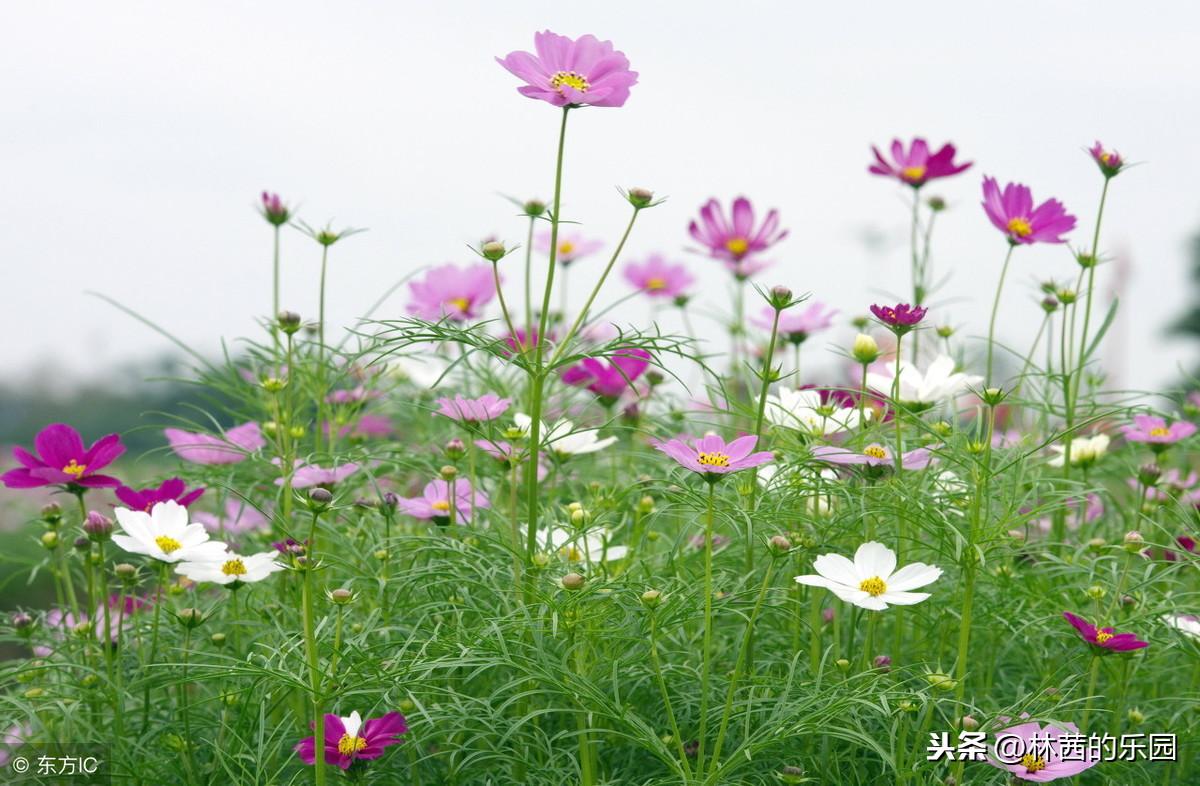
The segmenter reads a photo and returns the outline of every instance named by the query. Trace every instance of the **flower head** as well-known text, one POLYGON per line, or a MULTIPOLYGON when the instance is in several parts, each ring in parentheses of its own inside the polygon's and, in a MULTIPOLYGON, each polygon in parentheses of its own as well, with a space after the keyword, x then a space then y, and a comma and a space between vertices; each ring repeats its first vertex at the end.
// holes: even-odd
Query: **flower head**
POLYGON ((946 143, 936 152, 931 154, 928 143, 922 137, 915 137, 907 151, 900 139, 894 139, 890 149, 892 161, 886 160, 877 147, 871 146, 876 160, 867 170, 873 174, 894 178, 917 189, 930 180, 954 175, 962 172, 971 166, 972 162, 957 164, 953 161, 957 150, 952 144, 946 143))
POLYGON ((912 306, 906 302, 892 306, 873 304, 869 308, 879 321, 895 333, 901 335, 911 330, 924 319, 928 309, 920 306, 912 306))
POLYGON ((571 385, 585 386, 599 397, 614 399, 619 398, 625 391, 648 367, 651 356, 646 350, 635 348, 624 348, 614 352, 608 360, 597 358, 584 358, 577 364, 565 370, 562 376, 564 382, 571 385))
POLYGON ((1111 178, 1117 175, 1125 166, 1123 158, 1117 151, 1106 149, 1098 139, 1088 152, 1106 178, 1111 178))
POLYGON ((606 531, 599 529, 593 529, 582 533, 575 530, 562 527, 555 527, 547 531, 538 531, 538 542, 547 544, 549 550, 569 563, 599 564, 605 562, 623 559, 628 553, 628 547, 611 545, 606 531))
POLYGON ((1002 191, 994 178, 985 177, 983 181, 983 208, 994 226, 1004 233, 1012 244, 1055 243, 1066 242, 1062 235, 1072 230, 1076 224, 1076 218, 1068 214, 1062 204, 1055 199, 1049 199, 1035 207, 1030 189, 1024 185, 1016 183, 1008 183, 1002 191))
POLYGON ((171 428, 163 430, 172 450, 182 459, 189 462, 206 465, 221 465, 241 462, 251 453, 260 449, 267 444, 258 424, 252 421, 226 430, 221 437, 171 428))
POLYGON ((651 254, 643 263, 631 262, 624 268, 624 277, 634 287, 651 298, 675 298, 687 294, 696 281, 685 265, 668 262, 661 254, 651 254))
POLYGON ((1148 642, 1141 641, 1133 633, 1116 633, 1112 627, 1098 628, 1085 620, 1069 612, 1064 611, 1063 616, 1076 630, 1083 639, 1090 644, 1108 651, 1119 652, 1131 651, 1149 646, 1148 642))
POLYGON ((692 220, 688 229, 692 238, 705 247, 714 258, 736 263, 754 254, 760 253, 786 237, 788 231, 778 229, 779 221, 778 210, 771 209, 761 225, 756 228, 754 210, 749 200, 743 196, 734 199, 730 218, 726 217, 716 199, 710 199, 700 210, 700 221, 692 220))
POLYGON ((1172 628, 1179 631, 1192 638, 1200 639, 1200 617, 1189 614, 1172 614, 1162 616, 1163 622, 1172 628))
POLYGON ((1148 443, 1152 446, 1166 446, 1178 442, 1191 436, 1197 432, 1197 425, 1186 421, 1177 421, 1168 425, 1167 421, 1161 417, 1143 414, 1133 416, 1133 425, 1122 425, 1121 430, 1125 438, 1131 442, 1148 443))
POLYGON ((896 555, 890 548, 873 541, 862 544, 857 550, 853 560, 837 554, 826 554, 815 558, 813 566, 818 575, 795 576, 795 581, 800 584, 827 588, 844 601, 869 610, 885 610, 890 605, 912 605, 928 598, 929 594, 910 591, 935 582, 943 573, 939 567, 914 562, 896 571, 896 555))
MULTIPOLYGON (((1070 440, 1070 460, 1072 465, 1091 466, 1104 456, 1110 443, 1110 438, 1104 434, 1097 434, 1090 437, 1078 437, 1070 440)), ((1065 462, 1067 447, 1063 445, 1053 445, 1050 449, 1058 455, 1048 461, 1048 465, 1052 467, 1062 467, 1065 462)))
POLYGON ((278 227, 287 223, 292 215, 291 209, 285 204, 277 193, 262 191, 261 196, 261 203, 259 211, 265 220, 272 225, 278 227))
POLYGON ((176 502, 183 507, 187 507, 204 493, 205 489, 199 488, 187 492, 185 482, 177 477, 166 480, 156 488, 150 488, 139 491, 123 485, 116 489, 115 496, 127 507, 133 510, 138 510, 149 512, 155 504, 171 500, 176 502))
POLYGON ((211 533, 222 533, 234 535, 255 531, 263 531, 269 529, 269 519, 255 508, 239 498, 234 497, 226 500, 223 514, 219 515, 201 511, 192 513, 190 518, 200 523, 211 533))
POLYGON ((1039 782, 1046 782, 1075 775, 1095 765, 1100 759, 1089 757, 1087 750, 1080 750, 1076 747, 1066 748, 1059 738, 1063 735, 1079 735, 1078 727, 1068 722, 1061 728, 1052 724, 1043 727, 1035 721, 1030 721, 998 731, 993 736, 992 750, 986 761, 993 766, 1008 771, 1018 779, 1039 782))
MULTIPOLYGON (((597 452, 617 442, 617 437, 598 438, 598 429, 577 430, 571 420, 560 419, 551 426, 541 425, 540 429, 541 439, 547 450, 560 460, 565 460, 573 456, 597 452)), ((528 435, 533 420, 525 413, 515 413, 513 418, 515 426, 528 435)))
POLYGON ((410 313, 422 319, 436 321, 447 318, 458 323, 479 318, 483 307, 495 297, 496 289, 492 267, 485 262, 463 266, 448 264, 433 268, 421 280, 409 282, 410 300, 407 306, 410 313))
MULTIPOLYGON (((765 415, 771 424, 795 429, 810 435, 821 436, 857 429, 860 425, 859 410, 847 401, 831 398, 827 403, 821 391, 813 389, 791 390, 782 387, 774 394, 767 395, 765 415)), ((865 409, 866 419, 870 419, 871 411, 865 409)))
MULTIPOLYGON (((400 509, 405 513, 418 519, 440 521, 448 521, 451 508, 450 485, 446 480, 438 479, 426 484, 420 497, 398 498, 400 509)), ((458 520, 470 519, 475 508, 484 509, 490 507, 490 501, 482 492, 474 491, 467 479, 459 478, 454 482, 454 506, 458 520)))
POLYGON ((223 585, 254 583, 263 580, 273 573, 286 568, 274 559, 279 555, 275 550, 244 556, 226 550, 219 553, 205 554, 202 559, 189 558, 176 564, 175 572, 197 583, 205 582, 223 585))
POLYGON ((453 398, 445 397, 439 398, 435 402, 440 408, 433 414, 443 416, 462 423, 476 423, 494 420, 507 410, 511 404, 511 400, 507 398, 501 398, 491 392, 475 399, 470 399, 458 394, 453 398))
POLYGON ((637 83, 638 73, 630 70, 628 58, 608 41, 600 41, 590 33, 575 40, 547 31, 534 34, 535 52, 515 51, 497 60, 503 67, 525 82, 518 90, 524 96, 545 101, 559 107, 571 106, 621 107, 627 101, 631 87, 637 83))
MULTIPOLYGON (((874 442, 859 452, 835 446, 818 446, 812 449, 813 459, 843 465, 865 465, 869 467, 878 467, 895 466, 892 449, 874 442)), ((918 448, 901 454, 901 467, 906 470, 923 469, 932 462, 933 457, 929 448, 918 448)))
POLYGON ((190 523, 187 509, 171 499, 154 505, 150 512, 116 507, 115 514, 122 531, 111 536, 113 543, 128 552, 147 556, 162 562, 175 563, 186 560, 200 560, 212 558, 224 552, 227 546, 223 543, 209 540, 209 536, 202 524, 190 523))
POLYGON ((669 456, 685 468, 702 475, 711 483, 726 474, 756 467, 774 460, 774 454, 769 451, 753 452, 759 438, 753 435, 742 436, 727 443, 717 435, 710 434, 700 437, 682 437, 654 443, 654 447, 669 456))
MULTIPOLYGON (((357 760, 370 760, 378 758, 384 754, 386 748, 401 742, 400 737, 409 731, 404 716, 398 712, 390 712, 379 718, 369 718, 364 722, 358 712, 354 710, 348 718, 326 713, 323 718, 324 742, 324 762, 346 770, 357 760)), ((315 737, 307 737, 299 742, 294 748, 301 760, 310 766, 316 762, 315 737)))
POLYGON ((12 455, 22 465, 1 475, 0 482, 10 488, 33 488, 56 485, 90 488, 107 488, 121 486, 120 481, 113 477, 97 473, 124 453, 125 449, 117 433, 106 435, 86 449, 79 433, 69 425, 56 423, 44 427, 34 438, 34 454, 18 446, 12 449, 12 455))
MULTIPOLYGON (((810 335, 830 327, 838 311, 821 302, 814 302, 801 309, 797 308, 785 310, 779 313, 778 333, 787 341, 794 344, 799 344, 805 341, 810 335)), ((774 323, 775 309, 770 306, 766 306, 758 317, 752 320, 758 326, 770 331, 774 323)))
MULTIPOLYGON (((899 400, 907 404, 930 405, 949 399, 955 398, 982 381, 983 377, 955 371, 955 362, 950 356, 942 354, 931 362, 924 373, 911 363, 902 360, 899 371, 899 400)), ((889 392, 893 390, 895 379, 895 368, 889 364, 889 373, 871 372, 867 374, 868 387, 881 392, 889 392)))
MULTIPOLYGON (((556 264, 566 266, 584 257, 599 251, 604 245, 603 241, 585 237, 582 233, 575 231, 564 231, 560 229, 557 239, 556 264)), ((535 239, 535 246, 540 252, 548 254, 551 249, 552 236, 550 231, 545 231, 538 234, 535 239)))
MULTIPOLYGON (((314 464, 307 464, 299 459, 294 460, 291 484, 292 488, 297 489, 307 488, 315 486, 332 486, 342 481, 360 469, 358 463, 350 462, 331 468, 324 468, 314 464)), ((283 485, 283 478, 275 479, 275 485, 283 485)), ((279 465, 280 461, 277 457, 271 463, 279 465)))

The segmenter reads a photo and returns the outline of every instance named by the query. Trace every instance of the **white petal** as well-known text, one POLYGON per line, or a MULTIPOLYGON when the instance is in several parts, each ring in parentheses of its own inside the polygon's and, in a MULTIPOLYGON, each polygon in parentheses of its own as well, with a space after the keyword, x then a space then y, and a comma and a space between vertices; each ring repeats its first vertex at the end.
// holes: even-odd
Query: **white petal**
POLYGON ((872 541, 863 544, 855 551, 854 566, 859 580, 876 577, 886 580, 896 568, 896 555, 891 549, 880 543, 872 541))
POLYGON ((817 557, 814 561, 813 566, 818 573, 834 582, 857 589, 861 579, 856 572, 854 564, 847 558, 838 554, 826 554, 817 557))
POLYGON ((901 592, 925 586, 937 580, 942 575, 942 571, 939 567, 918 563, 912 563, 895 572, 886 582, 889 591, 901 592))
POLYGON ((926 599, 931 595, 928 593, 894 592, 889 590, 879 597, 879 599, 889 604, 900 605, 913 605, 926 599))
POLYGON ((856 599, 842 598, 864 609, 876 611, 886 610, 888 606, 885 599, 886 595, 876 596, 872 596, 865 592, 861 592, 861 597, 856 599))
POLYGON ((362 724, 362 720, 360 715, 357 711, 353 711, 349 717, 342 718, 343 724, 345 729, 345 733, 351 737, 357 737, 362 724))

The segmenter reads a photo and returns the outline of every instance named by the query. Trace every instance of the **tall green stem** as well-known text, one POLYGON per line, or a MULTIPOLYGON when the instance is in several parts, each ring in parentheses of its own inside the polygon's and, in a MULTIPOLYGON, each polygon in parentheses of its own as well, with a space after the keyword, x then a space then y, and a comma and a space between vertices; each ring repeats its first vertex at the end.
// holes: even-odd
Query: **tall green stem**
POLYGON ((326 778, 324 751, 325 751, 325 733, 323 707, 321 693, 321 676, 315 631, 315 621, 313 575, 316 564, 316 535, 318 515, 314 510, 312 515, 308 547, 302 587, 302 607, 305 643, 305 652, 309 675, 314 736, 314 773, 316 786, 324 786, 326 778))
POLYGON ((995 327, 1001 296, 1009 264, 1016 245, 1010 242, 1002 267, 1000 278, 995 292, 992 310, 990 319, 987 346, 987 356, 985 384, 987 388, 993 387, 992 379, 995 327))
POLYGON ((702 771, 704 767, 706 744, 706 737, 712 650, 711 649, 713 621, 712 611, 713 579, 712 562, 713 544, 715 482, 710 482, 707 497, 704 546, 704 623, 702 653, 701 694, 700 699, 697 762, 697 769, 702 771))
POLYGON ((654 610, 650 609, 650 651, 652 664, 672 733, 687 781, 691 781, 691 768, 667 689, 658 651, 657 636, 657 622, 654 610))

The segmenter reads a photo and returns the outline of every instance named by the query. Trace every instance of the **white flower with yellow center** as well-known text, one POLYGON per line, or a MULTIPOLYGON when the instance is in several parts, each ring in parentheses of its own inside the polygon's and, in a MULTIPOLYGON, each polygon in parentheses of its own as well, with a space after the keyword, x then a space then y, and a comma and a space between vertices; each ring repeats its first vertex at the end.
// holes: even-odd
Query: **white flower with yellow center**
POLYGON ((853 561, 837 554, 823 554, 813 561, 818 575, 795 576, 795 582, 810 586, 825 587, 843 600, 868 610, 885 610, 890 605, 913 605, 928 598, 930 594, 910 591, 935 582, 943 573, 939 567, 914 562, 896 571, 896 555, 890 548, 873 541, 862 544, 857 550, 853 561))
MULTIPOLYGON (((561 419, 548 428, 543 422, 540 429, 543 445, 561 460, 574 456, 597 452, 617 442, 617 437, 598 438, 596 429, 577 430, 571 420, 561 419)), ((528 435, 533 421, 526 413, 514 413, 513 421, 515 425, 523 434, 528 435)))
MULTIPOLYGON (((768 421, 775 425, 791 428, 815 436, 822 436, 858 428, 861 423, 858 408, 822 404, 820 393, 814 390, 790 390, 782 387, 778 392, 767 396, 765 413, 768 421)), ((870 420, 871 410, 865 410, 865 419, 870 420)))
MULTIPOLYGON (((1106 454, 1111 439, 1106 434, 1098 434, 1091 437, 1078 437, 1070 440, 1070 461, 1073 466, 1090 466, 1095 463, 1106 454)), ((1052 467, 1063 467, 1066 456, 1066 445, 1055 445, 1050 447, 1057 455, 1048 461, 1048 465, 1052 467)))
POLYGON ((1173 615, 1165 615, 1161 618, 1167 625, 1185 634, 1194 638, 1200 639, 1200 617, 1186 614, 1175 614, 1173 615))
POLYGON ((276 561, 277 552, 271 551, 242 556, 226 550, 221 553, 181 562, 176 566, 176 572, 197 583, 213 583, 223 585, 253 583, 263 580, 273 573, 285 569, 285 566, 276 561))
POLYGON ((112 540, 116 545, 128 552, 147 556, 162 562, 175 563, 187 560, 206 559, 224 552, 227 547, 224 543, 210 540, 205 527, 199 523, 189 523, 187 509, 172 500, 155 504, 149 513, 117 507, 114 511, 122 532, 113 534, 112 540))
MULTIPOLYGON (((905 361, 900 363, 898 396, 900 401, 909 404, 931 405, 957 397, 982 381, 983 377, 955 372, 955 362, 950 356, 942 354, 932 361, 923 373, 914 365, 905 361)), ((895 378, 894 368, 884 373, 871 372, 867 374, 867 386, 886 395, 891 395, 895 378)))
POLYGON ((597 564, 604 562, 620 560, 628 554, 628 547, 609 544, 609 533, 602 529, 593 529, 582 533, 574 530, 562 527, 554 527, 548 533, 544 530, 539 531, 538 542, 548 545, 548 550, 569 563, 597 564))

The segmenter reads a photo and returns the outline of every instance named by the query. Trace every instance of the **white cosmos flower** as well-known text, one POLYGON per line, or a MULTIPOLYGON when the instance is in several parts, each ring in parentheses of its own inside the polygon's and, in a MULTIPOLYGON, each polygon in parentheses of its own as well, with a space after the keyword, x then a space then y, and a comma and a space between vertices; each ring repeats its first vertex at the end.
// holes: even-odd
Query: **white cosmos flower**
POLYGON ((226 585, 236 582, 245 583, 253 583, 263 580, 273 573, 286 568, 276 561, 277 552, 271 551, 244 556, 228 551, 223 552, 200 559, 190 559, 179 563, 176 567, 176 572, 197 583, 205 582, 226 585))
MULTIPOLYGON (((958 396, 972 386, 981 382, 983 377, 955 372, 955 361, 947 355, 942 354, 932 361, 924 373, 907 361, 900 362, 898 399, 903 402, 929 405, 958 396)), ((895 377, 894 367, 885 373, 871 372, 867 374, 867 385, 883 394, 891 394, 895 377)))
POLYGON ((929 594, 909 591, 930 584, 942 575, 941 568, 915 562, 896 571, 896 555, 890 548, 873 541, 862 544, 857 550, 853 561, 837 554, 823 554, 814 560, 814 567, 819 575, 795 576, 796 583, 827 588, 841 599, 868 610, 885 610, 890 605, 912 605, 928 598, 929 594))
POLYGON ((113 542, 127 552, 144 555, 163 562, 174 563, 186 560, 205 559, 223 552, 227 549, 226 544, 216 541, 211 541, 205 527, 199 523, 189 523, 188 509, 171 500, 155 504, 149 513, 118 507, 114 511, 122 532, 111 535, 113 542))
MULTIPOLYGON (((576 430, 571 420, 561 419, 548 428, 543 422, 540 429, 543 444, 561 459, 599 451, 617 442, 617 437, 598 438, 596 429, 576 430)), ((527 436, 533 421, 527 414, 518 412, 513 415, 514 424, 527 436)))
POLYGON ((627 555, 629 547, 607 545, 608 535, 607 531, 596 529, 581 533, 562 527, 554 527, 548 533, 544 530, 539 531, 538 543, 548 543, 550 549, 568 562, 596 563, 619 560, 627 555))
POLYGON ((1200 639, 1200 617, 1184 614, 1177 614, 1173 615, 1165 615, 1161 618, 1167 625, 1189 636, 1200 639))
MULTIPOLYGON (((1072 439, 1070 443, 1071 461, 1072 465, 1079 465, 1090 466, 1104 456, 1110 443, 1110 438, 1104 434, 1097 434, 1091 437, 1079 437, 1072 439)), ((1048 465, 1052 467, 1062 467, 1065 460, 1066 447, 1062 445, 1054 445, 1050 447, 1057 455, 1048 461, 1048 465)))
MULTIPOLYGON (((816 436, 821 436, 854 429, 860 425, 859 412, 857 408, 822 404, 820 393, 814 390, 791 390, 781 387, 776 394, 767 395, 765 416, 772 424, 795 429, 816 436)), ((865 410, 866 419, 870 419, 871 411, 865 410)))

